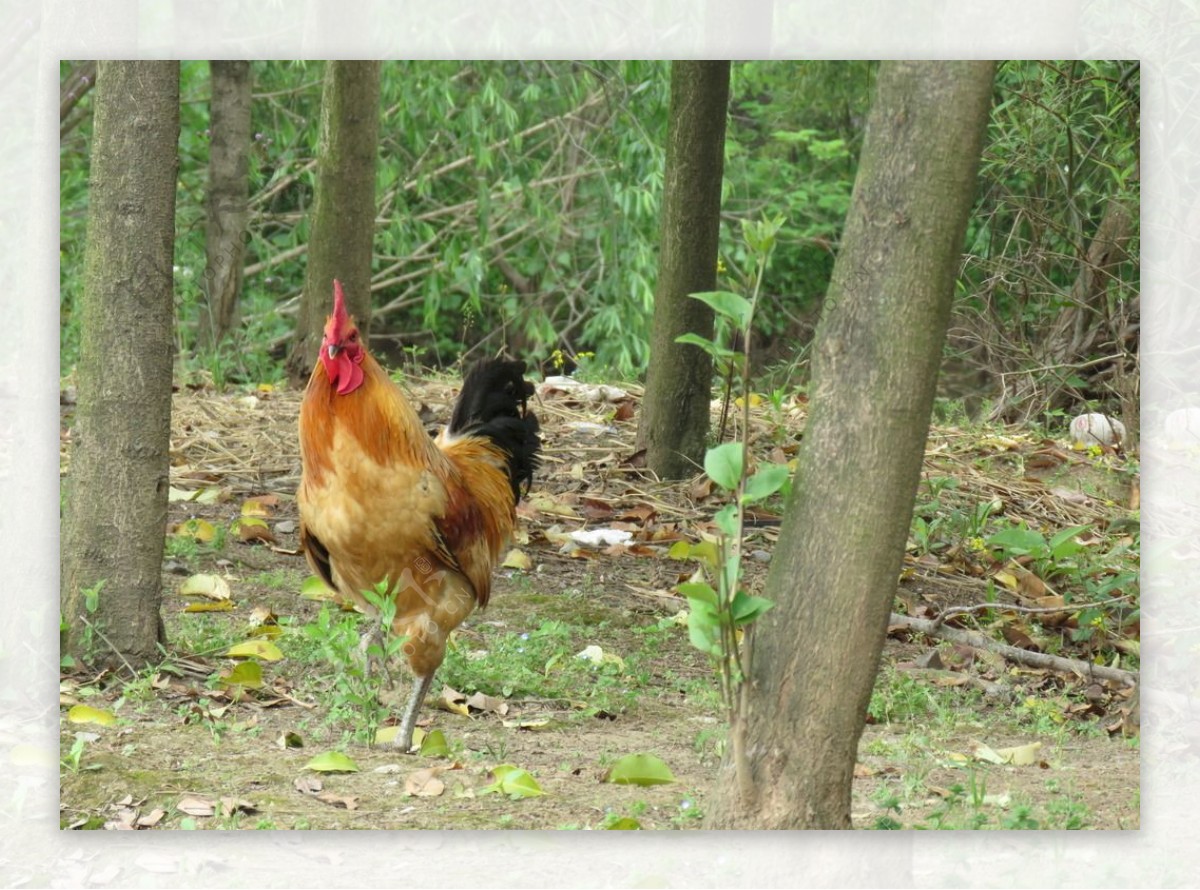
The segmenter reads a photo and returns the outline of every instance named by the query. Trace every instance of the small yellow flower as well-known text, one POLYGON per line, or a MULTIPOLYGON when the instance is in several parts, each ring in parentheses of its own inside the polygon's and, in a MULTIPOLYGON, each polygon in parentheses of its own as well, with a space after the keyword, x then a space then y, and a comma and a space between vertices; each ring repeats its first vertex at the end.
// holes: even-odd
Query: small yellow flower
POLYGON ((718 258, 716 270, 718 274, 724 274, 727 270, 722 258, 718 258))

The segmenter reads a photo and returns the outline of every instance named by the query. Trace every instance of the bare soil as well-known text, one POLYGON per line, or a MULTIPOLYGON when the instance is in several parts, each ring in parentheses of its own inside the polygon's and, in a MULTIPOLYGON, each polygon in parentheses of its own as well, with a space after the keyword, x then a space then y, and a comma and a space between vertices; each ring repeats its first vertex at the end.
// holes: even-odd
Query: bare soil
MULTIPOLYGON (((535 500, 521 507, 531 570, 499 569, 490 607, 473 615, 455 637, 460 649, 485 653, 497 635, 533 634, 547 621, 562 622, 562 651, 569 656, 591 644, 629 660, 629 676, 613 669, 561 699, 507 696, 504 713, 454 714, 427 701, 421 725, 444 731, 450 756, 431 758, 348 740, 349 727, 329 725, 322 696, 330 668, 318 661, 287 657, 289 636, 317 618, 323 604, 297 595, 308 570, 295 550, 296 393, 225 396, 185 390, 176 396, 173 486, 217 487, 225 500, 212 504, 172 502, 172 524, 199 517, 228 530, 249 497, 274 494, 280 500, 269 518, 274 541, 244 543, 228 532, 224 545, 168 560, 163 575, 168 636, 195 640, 200 621, 218 637, 241 639, 268 612, 286 630, 278 642, 286 658, 264 665, 265 687, 238 699, 221 691, 214 678, 234 663, 219 652, 172 652, 138 684, 79 670, 63 675, 62 755, 66 758, 79 732, 90 734, 79 763, 63 767, 61 778, 61 825, 80 828, 597 828, 629 816, 644 829, 699 828, 720 759, 723 735, 711 669, 673 620, 687 604, 672 589, 693 567, 664 556, 672 540, 695 537, 717 507, 699 479, 668 486, 649 480, 630 460, 634 421, 614 419, 614 405, 588 405, 548 395, 538 407, 548 432, 547 463, 535 500), (651 787, 603 782, 609 766, 623 754, 652 753, 669 765, 676 781, 651 787), (223 575, 234 592, 230 611, 194 613, 175 592, 196 571, 223 575), (498 764, 513 764, 531 772, 545 794, 518 800, 485 791, 498 764), (580 527, 616 527, 634 532, 632 545, 595 551, 563 544, 561 533, 580 527), (312 756, 335 747, 354 759, 358 772, 317 774, 305 768, 312 756), (66 708, 78 702, 115 711, 120 719, 114 726, 69 723, 66 708), (420 770, 437 769, 442 791, 425 797, 411 779, 420 770), (304 747, 283 745, 290 732, 304 747)), ((855 827, 971 827, 972 818, 995 827, 1138 828, 1140 756, 1135 741, 1105 730, 1122 701, 1111 693, 1083 714, 1078 681, 1002 665, 992 673, 1017 692, 1007 703, 975 694, 941 715, 866 726, 851 810, 855 827), (997 748, 1043 742, 1035 763, 1025 766, 986 763, 971 756, 978 742, 997 748), (1011 718, 1016 704, 1028 698, 1043 700, 1053 732, 1011 718)), ((974 579, 942 576, 914 561, 898 602, 945 605, 980 600, 974 579)), ((762 450, 793 454, 798 409, 782 417, 764 414, 762 450)), ((887 643, 882 685, 935 644, 898 635, 887 643)), ((452 384, 428 384, 416 393, 433 421, 448 414, 452 384)), ((770 553, 776 529, 767 522, 752 530, 748 549, 770 553)), ((762 577, 765 564, 751 560, 751 583, 762 577)))

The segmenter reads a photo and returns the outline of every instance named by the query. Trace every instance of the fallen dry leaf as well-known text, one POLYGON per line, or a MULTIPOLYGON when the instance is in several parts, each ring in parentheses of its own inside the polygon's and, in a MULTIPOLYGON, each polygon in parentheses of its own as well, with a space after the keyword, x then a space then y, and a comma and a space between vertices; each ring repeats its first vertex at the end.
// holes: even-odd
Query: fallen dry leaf
POLYGON ((462 693, 455 690, 447 685, 444 685, 440 696, 437 703, 437 707, 462 716, 469 716, 469 711, 466 702, 466 696, 462 693))
POLYGON ((315 799, 336 807, 340 807, 349 810, 357 809, 358 801, 356 796, 344 795, 339 795, 329 791, 323 791, 314 795, 315 799))
POLYGON ((214 815, 215 811, 215 802, 207 798, 196 796, 185 796, 176 804, 176 808, 181 812, 193 816, 206 817, 214 815))
POLYGON ((508 713, 509 707, 507 702, 500 698, 489 696, 480 692, 476 692, 466 699, 465 703, 468 708, 481 712, 494 713, 504 716, 508 713))
POLYGON ((165 815, 165 811, 160 808, 156 808, 149 813, 138 818, 136 823, 138 828, 153 828, 160 822, 165 815))
POLYGON ((440 796, 445 790, 444 782, 437 776, 441 772, 441 768, 425 768, 410 774, 405 780, 405 792, 418 797, 431 797, 440 796))
POLYGON ((322 780, 316 776, 301 776, 294 780, 293 784, 295 789, 304 794, 312 795, 322 790, 323 786, 322 780))
POLYGON ((257 807, 251 802, 247 800, 230 796, 220 798, 222 816, 230 816, 239 812, 248 813, 252 813, 257 811, 257 807))

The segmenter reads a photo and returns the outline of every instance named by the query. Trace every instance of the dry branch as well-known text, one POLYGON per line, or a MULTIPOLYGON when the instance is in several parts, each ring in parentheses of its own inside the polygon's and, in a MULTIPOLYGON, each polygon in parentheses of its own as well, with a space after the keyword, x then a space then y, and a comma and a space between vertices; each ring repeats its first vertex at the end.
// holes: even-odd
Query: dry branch
POLYGON ((996 642, 979 633, 945 626, 933 620, 915 618, 892 613, 889 619, 890 624, 905 627, 935 638, 960 643, 994 652, 1011 661, 1030 667, 1071 674, 1082 678, 1114 681, 1129 686, 1137 685, 1138 673, 1091 663, 1086 661, 1036 652, 996 642))

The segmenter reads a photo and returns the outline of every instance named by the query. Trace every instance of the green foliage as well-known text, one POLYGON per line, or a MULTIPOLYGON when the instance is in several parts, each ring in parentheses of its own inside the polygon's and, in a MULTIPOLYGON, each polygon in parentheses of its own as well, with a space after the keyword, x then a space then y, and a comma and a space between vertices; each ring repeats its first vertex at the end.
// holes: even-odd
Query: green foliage
MULTIPOLYGON (((778 243, 760 301, 760 329, 766 335, 782 335, 801 316, 813 316, 827 288, 857 168, 857 159, 878 63, 866 61, 802 61, 783 64, 767 61, 752 61, 735 65, 732 72, 731 105, 726 152, 724 214, 741 219, 755 218, 767 200, 785 220, 778 233, 778 243)), ((736 268, 747 267, 748 246, 734 238, 728 254, 736 268)))
POLYGON ((679 337, 680 341, 693 342, 723 359, 738 360, 744 414, 741 440, 716 445, 706 451, 703 467, 714 484, 732 495, 734 500, 716 513, 714 521, 720 531, 714 553, 702 544, 687 546, 686 556, 699 557, 712 583, 694 580, 677 586, 680 593, 689 599, 688 627, 691 644, 710 657, 721 680, 722 695, 731 726, 736 726, 740 707, 739 690, 745 675, 739 632, 773 606, 769 599, 748 594, 741 586, 741 549, 746 507, 772 496, 789 481, 787 466, 767 465, 748 475, 747 421, 750 403, 748 346, 762 281, 783 219, 777 217, 754 222, 743 220, 743 239, 752 263, 751 278, 753 285, 749 299, 733 292, 705 292, 690 295, 708 305, 741 335, 745 350, 740 354, 720 348, 716 343, 692 334, 679 337))
MULTIPOLYGON (((1117 338, 1140 287, 1138 207, 1140 200, 1140 65, 1135 61, 1067 61, 1008 61, 998 67, 993 106, 981 164, 979 196, 968 225, 966 258, 959 283, 957 310, 974 333, 966 344, 984 347, 979 361, 1003 372, 1048 364, 1035 358, 1046 328, 1071 304, 1072 288, 1086 264, 1090 245, 1111 202, 1119 202, 1131 209, 1132 235, 1123 259, 1103 271, 1100 305, 1089 308, 1089 324, 1105 322, 1109 329, 1092 346, 1096 358, 1130 346, 1105 340, 1117 338)), ((1072 362, 1053 367, 1040 367, 1036 374, 1052 390, 1066 388, 1081 398, 1089 383, 1072 362)), ((1030 415, 1051 400, 1031 399, 1030 415)))
POLYGON ((1077 526, 1064 529, 1047 539, 1042 533, 1032 529, 1022 523, 1017 526, 1012 526, 997 532, 986 539, 987 546, 994 549, 998 555, 1006 559, 1028 557, 1034 564, 1036 574, 1043 578, 1049 578, 1069 570, 1077 570, 1080 566, 1072 559, 1086 548, 1075 539, 1091 529, 1089 525, 1077 526))
MULTIPOLYGON (((383 67, 377 226, 373 264, 373 335, 388 359, 412 348, 422 361, 449 365, 467 350, 494 351, 501 345, 536 359, 556 349, 595 352, 595 367, 630 377, 643 371, 656 276, 669 63, 646 61, 389 61, 383 67)), ((1016 334, 1027 334, 1059 311, 1108 199, 1138 200, 1138 69, 1135 62, 1010 62, 1001 65, 958 307, 1016 334)), ((762 356, 775 344, 792 360, 809 332, 830 277, 850 196, 878 63, 866 61, 762 61, 733 65, 723 188, 721 291, 747 293, 752 285, 751 250, 738 226, 770 204, 784 217, 756 311, 762 356)), ((323 63, 263 61, 254 63, 248 245, 240 324, 225 343, 210 352, 197 352, 204 274, 204 210, 209 142, 209 64, 182 63, 180 158, 174 266, 179 371, 222 386, 278 382, 301 290, 313 189, 323 63)), ((92 128, 88 94, 60 148, 60 360, 63 375, 77 362, 92 128)), ((1108 283, 1112 306, 1126 303, 1137 287, 1136 244, 1108 283)))
POLYGON ((360 647, 359 616, 324 605, 315 621, 301 628, 305 637, 318 646, 321 659, 333 667, 324 696, 327 702, 327 722, 333 726, 344 725, 351 727, 349 734, 356 742, 370 744, 389 712, 380 699, 380 692, 389 679, 387 672, 389 664, 400 657, 406 637, 392 635, 391 627, 395 614, 395 600, 387 595, 388 583, 385 579, 372 590, 363 590, 363 595, 376 612, 366 619, 371 625, 365 638, 368 644, 364 650, 360 647))

